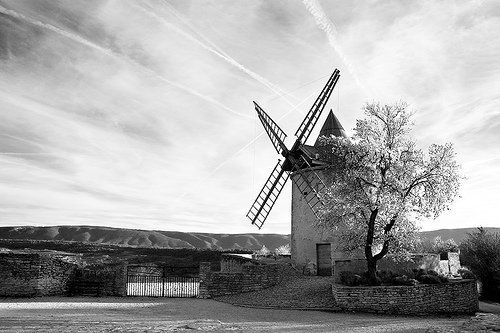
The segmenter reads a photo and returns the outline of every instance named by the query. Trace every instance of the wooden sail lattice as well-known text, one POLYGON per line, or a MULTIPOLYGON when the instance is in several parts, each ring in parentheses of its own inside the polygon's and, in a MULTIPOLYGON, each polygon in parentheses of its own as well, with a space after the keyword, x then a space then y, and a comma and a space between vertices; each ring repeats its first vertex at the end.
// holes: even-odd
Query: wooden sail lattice
POLYGON ((337 68, 331 76, 310 110, 295 133, 297 139, 292 147, 289 151, 284 143, 286 136, 284 132, 267 114, 255 101, 254 104, 260 120, 273 145, 277 152, 285 157, 284 163, 278 162, 246 215, 260 230, 276 201, 291 173, 297 173, 293 178, 293 181, 316 217, 319 217, 318 211, 322 206, 319 194, 325 187, 325 185, 321 178, 312 168, 301 149, 309 137, 321 114, 340 76, 340 72, 337 68))
POLYGON ((260 229, 262 226, 277 199, 289 177, 289 173, 283 170, 281 160, 278 160, 277 164, 252 205, 246 216, 260 229))
POLYGON ((286 151, 286 146, 284 145, 284 141, 287 136, 284 132, 267 114, 256 102, 254 102, 255 108, 258 114, 259 119, 260 119, 262 124, 272 143, 278 153, 281 154, 285 149, 286 151))
POLYGON ((297 140, 304 144, 308 138, 319 118, 340 76, 340 71, 336 69, 325 86, 306 116, 297 130, 295 134, 297 140))
POLYGON ((307 204, 311 209, 316 217, 319 218, 319 210, 323 204, 319 196, 320 192, 324 190, 326 186, 321 177, 311 167, 307 160, 301 155, 301 162, 305 163, 308 167, 305 172, 303 168, 298 168, 296 171, 296 175, 292 179, 293 183, 296 185, 307 204))

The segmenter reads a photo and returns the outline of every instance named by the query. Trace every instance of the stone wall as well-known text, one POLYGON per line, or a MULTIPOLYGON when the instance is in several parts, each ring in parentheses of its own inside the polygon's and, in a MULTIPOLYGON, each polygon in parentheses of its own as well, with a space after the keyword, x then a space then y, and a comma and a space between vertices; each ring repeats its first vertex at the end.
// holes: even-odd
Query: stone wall
POLYGON ((285 274, 286 266, 281 264, 266 264, 262 265, 246 264, 241 266, 241 272, 229 273, 211 271, 211 263, 200 263, 200 286, 198 298, 210 298, 220 296, 247 292, 265 289, 275 285, 281 282, 285 274))
POLYGON ((84 290, 86 283, 90 285, 99 285, 99 296, 126 296, 127 272, 127 263, 125 262, 114 265, 109 265, 97 268, 89 269, 77 269, 71 277, 70 282, 70 294, 76 295, 81 293, 78 289, 84 290))
POLYGON ((66 293, 69 279, 72 273, 77 266, 46 254, 30 253, 9 253, 0 253, 0 296, 7 297, 30 297, 56 295, 62 295, 66 293))
POLYGON ((335 285, 332 286, 333 296, 337 304, 342 310, 352 311, 394 314, 417 315, 430 314, 465 314, 474 313, 479 309, 478 294, 475 280, 458 280, 449 283, 430 285, 404 286, 351 287, 335 285))

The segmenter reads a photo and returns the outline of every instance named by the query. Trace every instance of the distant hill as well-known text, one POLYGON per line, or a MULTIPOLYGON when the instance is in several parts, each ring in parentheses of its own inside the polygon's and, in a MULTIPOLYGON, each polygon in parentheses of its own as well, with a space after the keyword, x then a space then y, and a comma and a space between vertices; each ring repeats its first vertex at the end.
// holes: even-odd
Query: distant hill
MULTIPOLYGON (((441 236, 442 240, 446 240, 452 238, 458 245, 466 238, 468 233, 473 233, 478 231, 478 228, 462 228, 458 229, 443 229, 431 231, 424 231, 420 234, 425 238, 431 240, 438 236, 441 236)), ((486 227, 484 229, 492 233, 500 233, 500 228, 486 227)))
POLYGON ((290 244, 290 236, 278 234, 222 234, 200 233, 189 233, 169 231, 159 231, 128 229, 92 226, 70 226, 36 227, 27 226, 25 227, 0 227, 0 239, 46 240, 57 241, 74 241, 129 246, 161 248, 189 248, 222 250, 233 249, 248 249, 252 250, 261 249, 263 245, 272 250, 280 246, 290 244))
MULTIPOLYGON (((36 227, 28 226, 24 227, 0 227, 0 239, 10 239, 58 241, 70 241, 87 242, 99 244, 173 249, 180 248, 225 250, 232 249, 246 249, 253 250, 260 249, 264 244, 268 249, 273 250, 282 245, 290 244, 290 235, 274 234, 222 234, 200 233, 189 233, 169 231, 155 231, 92 226, 70 226, 36 227)), ((478 228, 464 228, 462 229, 445 229, 422 232, 422 236, 430 240, 439 235, 444 241, 452 237, 458 244, 467 237, 467 233, 475 232, 478 228)), ((500 228, 484 228, 491 232, 500 232, 500 228)))

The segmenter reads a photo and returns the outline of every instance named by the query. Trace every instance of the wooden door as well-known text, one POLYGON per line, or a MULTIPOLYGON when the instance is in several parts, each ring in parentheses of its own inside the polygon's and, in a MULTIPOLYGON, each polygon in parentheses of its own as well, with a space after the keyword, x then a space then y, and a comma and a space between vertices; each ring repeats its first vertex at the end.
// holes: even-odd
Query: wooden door
POLYGON ((331 244, 317 244, 317 275, 320 276, 331 276, 332 274, 331 263, 331 244))

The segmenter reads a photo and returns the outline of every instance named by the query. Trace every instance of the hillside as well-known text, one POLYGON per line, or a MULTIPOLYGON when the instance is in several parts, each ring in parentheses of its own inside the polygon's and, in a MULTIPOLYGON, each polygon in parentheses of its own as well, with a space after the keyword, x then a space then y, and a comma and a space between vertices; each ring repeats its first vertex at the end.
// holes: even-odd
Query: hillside
MULTIPOLYGON (((458 229, 443 229, 431 231, 425 231, 421 232, 422 237, 431 240, 439 235, 443 240, 451 239, 450 238, 454 239, 457 244, 459 244, 466 238, 468 233, 472 233, 476 232, 479 228, 462 228, 458 229)), ((484 229, 492 233, 500 233, 500 228, 486 227, 484 229)))
POLYGON ((189 248, 223 250, 230 249, 249 249, 253 250, 260 249, 263 245, 272 250, 282 245, 290 243, 289 235, 273 234, 222 234, 200 233, 189 233, 170 231, 156 231, 90 226, 70 226, 36 227, 0 227, 0 239, 46 240, 55 241, 73 241, 128 246, 162 248, 174 249, 179 248, 189 248))
MULTIPOLYGON (((263 245, 272 250, 282 245, 290 243, 290 236, 279 234, 223 234, 201 233, 189 233, 170 231, 155 231, 92 226, 66 226, 44 227, 0 227, 0 239, 12 239, 50 241, 69 241, 86 242, 107 245, 116 245, 155 248, 177 249, 181 248, 222 250, 235 249, 248 249, 253 250, 260 249, 263 245)), ((467 237, 467 233, 475 232, 478 228, 465 228, 461 229, 445 229, 422 232, 422 237, 431 240, 438 235, 444 240, 452 238, 458 243, 467 237)), ((500 232, 500 228, 484 228, 492 232, 500 232)))

